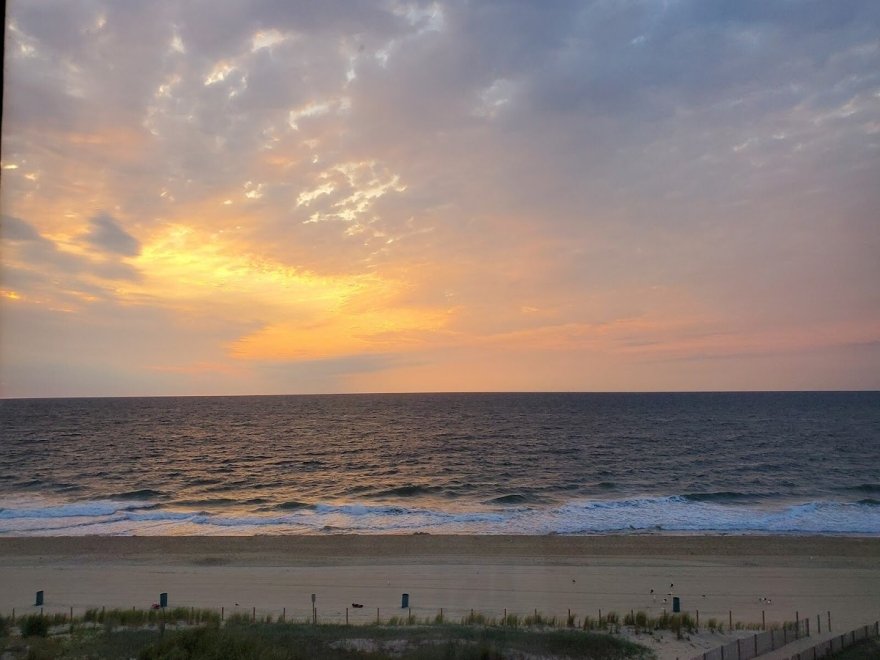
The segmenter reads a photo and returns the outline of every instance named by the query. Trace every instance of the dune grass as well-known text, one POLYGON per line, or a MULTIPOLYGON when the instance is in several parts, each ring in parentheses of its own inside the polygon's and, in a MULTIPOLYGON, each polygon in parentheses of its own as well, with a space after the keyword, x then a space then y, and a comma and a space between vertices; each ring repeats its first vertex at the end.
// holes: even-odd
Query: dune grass
POLYGON ((254 623, 239 622, 227 627, 207 625, 160 631, 158 627, 137 629, 111 629, 105 626, 81 627, 70 635, 0 640, 0 653, 16 659, 71 658, 93 657, 108 658, 139 658, 143 660, 169 660, 183 658, 195 660, 260 658, 286 660, 313 658, 344 659, 370 657, 376 660, 383 658, 465 660, 530 655, 549 657, 589 657, 601 660, 650 659, 653 654, 643 647, 610 635, 569 630, 547 630, 543 631, 455 624, 383 626, 318 625, 286 622, 254 623))
POLYGON ((861 641, 848 648, 838 652, 830 656, 828 656, 829 660, 877 660, 880 656, 880 638, 869 638, 861 641))
MULTIPOLYGON (((14 658, 68 657, 217 658, 255 657, 278 658, 320 657, 335 658, 363 657, 365 649, 370 657, 437 658, 499 657, 512 651, 521 655, 570 656, 588 655, 597 658, 649 658, 651 653, 616 636, 625 627, 638 634, 666 630, 674 632, 679 638, 698 631, 695 619, 688 613, 666 613, 651 618, 645 611, 630 611, 622 616, 611 610, 594 618, 569 611, 566 617, 547 616, 536 610, 526 615, 505 611, 503 616, 489 616, 476 610, 453 620, 441 612, 420 618, 409 611, 364 625, 351 626, 291 618, 237 611, 222 616, 219 610, 179 607, 162 610, 92 609, 72 619, 63 614, 32 614, 16 620, 0 617, 0 654, 7 651, 14 658), (16 645, 28 648, 25 655, 17 654, 16 645)), ((724 632, 724 622, 709 618, 701 627, 712 632, 724 632)), ((759 628, 757 624, 736 623, 735 628, 759 628)))
POLYGON ((205 658, 219 657, 242 658, 253 657, 287 659, 312 658, 345 658, 364 657, 365 650, 374 658, 433 659, 448 658, 452 659, 503 658, 512 654, 566 657, 589 657, 600 659, 651 658, 652 654, 642 647, 607 635, 559 631, 541 632, 449 624, 440 625, 374 626, 364 628, 332 625, 282 624, 255 624, 248 627, 216 630, 196 629, 178 631, 144 650, 140 657, 144 660, 167 660, 178 657, 205 658))

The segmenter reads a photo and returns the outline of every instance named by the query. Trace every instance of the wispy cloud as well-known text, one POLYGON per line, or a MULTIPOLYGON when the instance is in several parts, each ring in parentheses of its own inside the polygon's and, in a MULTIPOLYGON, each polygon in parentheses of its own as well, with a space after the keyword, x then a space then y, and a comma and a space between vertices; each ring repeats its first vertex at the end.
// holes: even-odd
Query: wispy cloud
POLYGON ((33 3, 8 3, 3 155, 0 347, 5 395, 48 392, 53 367, 91 374, 50 390, 95 393, 232 392, 398 389, 725 389, 780 381, 778 359, 784 359, 792 387, 847 382, 832 346, 862 346, 864 360, 845 363, 852 384, 880 387, 876 340, 880 291, 877 173, 880 169, 880 8, 872 0, 714 3, 700 0, 609 2, 355 2, 304 7, 269 2, 33 3), (750 355, 747 368, 713 370, 713 355, 750 355), (143 359, 121 349, 134 336, 141 339, 143 359), (98 336, 108 349, 86 362, 98 336), (279 380, 268 364, 292 365, 279 380))

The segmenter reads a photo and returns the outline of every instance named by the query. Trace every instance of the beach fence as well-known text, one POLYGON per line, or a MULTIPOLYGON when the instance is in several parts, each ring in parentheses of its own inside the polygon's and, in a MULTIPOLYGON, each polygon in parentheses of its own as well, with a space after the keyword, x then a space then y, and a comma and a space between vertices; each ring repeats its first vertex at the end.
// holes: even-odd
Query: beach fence
MULTIPOLYGON (((161 623, 173 626, 196 625, 216 620, 220 625, 275 622, 358 625, 400 625, 454 623, 508 627, 573 628, 587 630, 620 630, 623 626, 639 629, 689 630, 700 627, 700 616, 698 611, 694 620, 688 613, 669 615, 665 612, 656 619, 641 611, 620 612, 600 609, 590 612, 580 612, 570 609, 546 613, 534 608, 478 608, 418 605, 404 592, 397 604, 366 604, 346 606, 322 606, 320 598, 311 601, 308 593, 285 607, 263 607, 254 603, 227 603, 210 607, 196 606, 188 601, 172 603, 168 596, 161 598, 150 608, 58 605, 46 603, 39 607, 31 606, 12 611, 11 622, 15 623, 16 615, 45 615, 58 625, 63 622, 120 626, 161 623)), ((789 629, 778 629, 767 633, 768 648, 778 648, 797 635, 789 629)), ((709 629, 714 631, 717 624, 710 618, 709 629)), ((733 615, 729 612, 731 632, 733 628, 733 615)))
POLYGON ((750 660, 780 648, 799 639, 810 636, 809 619, 799 619, 795 622, 787 623, 777 629, 772 629, 750 636, 742 637, 693 657, 691 660, 750 660))
MULTIPOLYGON (((641 612, 638 617, 631 613, 623 616, 611 610, 580 614, 570 608, 559 613, 547 614, 536 609, 483 608, 422 606, 414 604, 408 594, 403 594, 398 605, 367 605, 339 607, 322 607, 319 598, 312 604, 307 596, 292 606, 267 608, 249 603, 231 603, 210 607, 197 607, 188 602, 171 604, 170 599, 165 599, 166 608, 157 603, 148 609, 134 607, 74 606, 49 605, 39 607, 31 606, 11 612, 11 623, 15 625, 17 617, 38 615, 47 618, 54 627, 62 624, 113 627, 156 625, 176 627, 215 623, 221 625, 276 622, 341 625, 401 625, 450 624, 481 625, 520 628, 547 628, 595 630, 620 630, 622 626, 643 627, 656 624, 641 612)), ((672 625, 670 618, 665 625, 672 625)))
POLYGON ((818 660, 840 651, 866 639, 880 637, 880 620, 873 624, 865 625, 848 632, 820 642, 791 656, 790 660, 818 660))

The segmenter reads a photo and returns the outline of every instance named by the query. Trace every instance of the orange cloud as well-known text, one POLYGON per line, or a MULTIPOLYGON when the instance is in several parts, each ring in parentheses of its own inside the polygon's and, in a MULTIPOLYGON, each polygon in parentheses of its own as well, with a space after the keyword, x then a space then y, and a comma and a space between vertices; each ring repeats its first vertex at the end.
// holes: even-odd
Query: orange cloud
POLYGON ((232 343, 229 348, 232 355, 238 358, 256 360, 309 360, 379 352, 400 352, 430 345, 432 338, 446 326, 450 313, 442 310, 394 308, 351 313, 343 312, 316 323, 281 322, 269 325, 232 343))

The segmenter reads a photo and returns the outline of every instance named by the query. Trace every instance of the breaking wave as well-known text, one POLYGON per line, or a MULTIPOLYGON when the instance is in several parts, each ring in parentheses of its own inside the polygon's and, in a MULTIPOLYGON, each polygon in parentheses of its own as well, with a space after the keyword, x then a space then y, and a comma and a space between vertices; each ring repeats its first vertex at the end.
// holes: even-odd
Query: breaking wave
POLYGON ((293 501, 255 510, 173 510, 149 501, 100 500, 83 502, 53 503, 38 500, 18 501, 0 509, 0 536, 107 534, 209 535, 214 534, 325 534, 329 533, 396 534, 404 533, 545 534, 584 535, 618 533, 787 534, 827 534, 880 535, 880 509, 874 499, 856 502, 812 501, 769 506, 746 503, 724 497, 696 499, 689 495, 605 500, 572 500, 557 506, 540 506, 510 498, 465 511, 397 504, 324 503, 308 504, 293 501))

